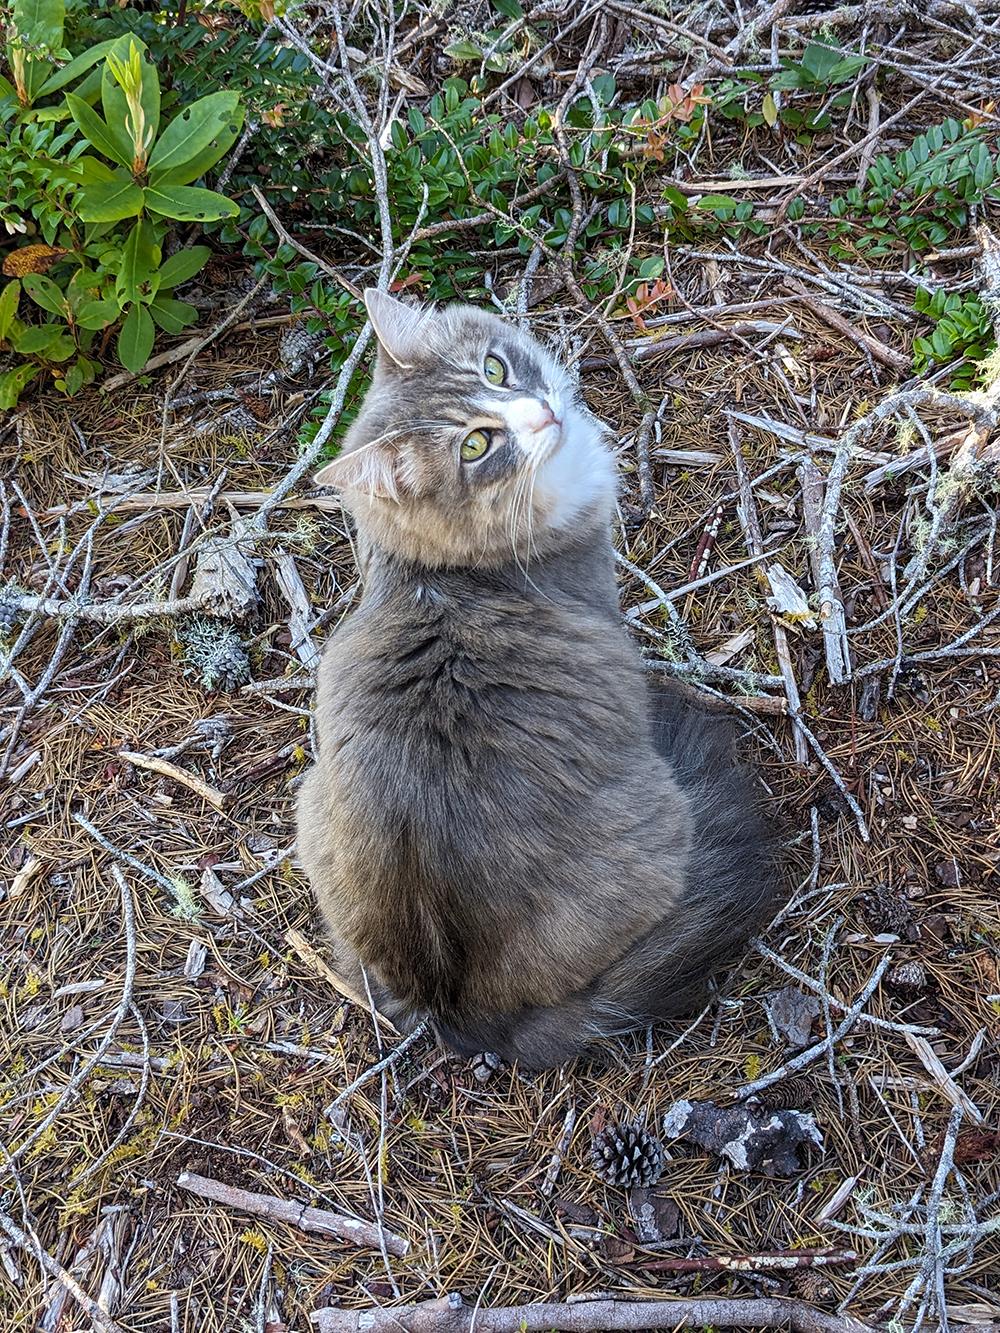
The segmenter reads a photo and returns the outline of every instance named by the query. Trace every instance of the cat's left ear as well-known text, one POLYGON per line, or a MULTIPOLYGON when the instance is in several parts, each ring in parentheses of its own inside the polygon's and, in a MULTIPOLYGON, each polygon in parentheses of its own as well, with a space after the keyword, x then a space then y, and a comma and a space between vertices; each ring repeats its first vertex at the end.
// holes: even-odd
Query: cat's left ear
POLYGON ((379 441, 341 455, 323 467, 314 477, 315 485, 334 487, 340 490, 354 490, 372 498, 399 501, 402 487, 400 461, 397 451, 383 442, 379 441))
POLYGON ((410 369, 414 359, 414 353, 420 344, 420 329, 427 313, 420 307, 403 302, 376 288, 369 288, 363 291, 365 306, 380 346, 394 363, 402 369, 410 369))

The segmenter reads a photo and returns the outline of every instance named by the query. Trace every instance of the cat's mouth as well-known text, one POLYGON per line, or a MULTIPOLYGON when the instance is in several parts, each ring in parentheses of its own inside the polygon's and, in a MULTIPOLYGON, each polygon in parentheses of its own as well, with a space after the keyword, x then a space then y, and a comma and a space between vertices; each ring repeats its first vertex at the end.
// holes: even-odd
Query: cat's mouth
POLYGON ((544 462, 554 454, 562 446, 564 435, 563 422, 553 417, 548 423, 532 431, 529 438, 530 446, 528 451, 533 461, 538 465, 544 462))

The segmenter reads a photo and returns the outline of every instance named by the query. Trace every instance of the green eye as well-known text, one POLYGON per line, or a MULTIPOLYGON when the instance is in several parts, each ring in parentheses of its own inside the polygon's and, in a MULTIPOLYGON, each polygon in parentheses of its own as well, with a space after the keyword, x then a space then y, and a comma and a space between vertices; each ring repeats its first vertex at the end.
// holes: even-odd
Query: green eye
POLYGON ((491 385, 501 386, 505 383, 507 376, 507 369, 503 362, 496 356, 488 355, 485 359, 483 368, 485 377, 491 385))
POLYGON ((490 438, 484 430, 474 430, 466 437, 461 446, 461 457, 463 461, 474 461, 485 455, 490 446, 490 438))

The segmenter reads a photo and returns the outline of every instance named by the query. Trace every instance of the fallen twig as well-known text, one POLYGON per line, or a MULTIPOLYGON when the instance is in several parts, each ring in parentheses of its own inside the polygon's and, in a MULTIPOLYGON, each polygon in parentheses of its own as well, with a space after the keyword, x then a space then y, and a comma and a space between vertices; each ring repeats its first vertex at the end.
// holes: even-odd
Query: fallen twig
POLYGON ((47 1252, 34 1232, 26 1232, 20 1227, 4 1212, 0 1210, 0 1228, 10 1240, 26 1253, 33 1255, 44 1269, 64 1287, 90 1319, 94 1327, 105 1333, 126 1333, 121 1325, 107 1314, 94 1299, 87 1295, 75 1278, 47 1252))
POLYGON ((925 1037, 907 1031, 904 1035, 908 1044, 943 1095, 954 1107, 958 1108, 978 1124, 983 1124, 983 1117, 977 1106, 959 1086, 948 1072, 925 1037))
POLYGON ((690 1258, 673 1257, 641 1262, 640 1266, 644 1271, 689 1272, 723 1271, 745 1273, 791 1271, 809 1267, 813 1268, 848 1265, 857 1262, 858 1252, 851 1250, 837 1251, 813 1249, 777 1251, 754 1254, 707 1256, 690 1258))
MULTIPOLYGON (((231 505, 236 509, 247 508, 253 509, 272 501, 272 491, 228 491, 215 495, 212 487, 193 487, 188 489, 171 492, 139 492, 115 498, 114 504, 115 512, 142 511, 161 508, 178 509, 203 505, 210 497, 231 505)), ((342 508, 339 498, 331 495, 306 495, 286 496, 277 501, 274 506, 287 509, 314 508, 323 512, 340 513, 342 508)), ((58 505, 43 511, 47 516, 57 517, 68 513, 75 507, 71 505, 58 505)))
POLYGON ((177 782, 193 791, 218 810, 223 812, 233 803, 233 797, 212 786, 196 775, 164 759, 128 750, 119 750, 118 756, 136 767, 147 769, 177 782))
MULTIPOLYGON (((338 993, 346 999, 367 1012, 372 1012, 371 1007, 366 999, 332 969, 319 952, 301 932, 290 927, 284 934, 285 941, 308 967, 330 985, 338 993)), ((379 1024, 398 1036, 398 1030, 388 1017, 375 1010, 375 1016, 379 1024)))
POLYGON ((836 1029, 822 1041, 795 1056, 778 1069, 734 1090, 734 1095, 740 1100, 745 1100, 820 1059, 853 1028, 860 1018, 862 1011, 877 988, 892 959, 890 955, 886 955, 880 962, 859 996, 836 1029))
POLYGON ((305 1232, 338 1237, 364 1247, 378 1248, 383 1247, 396 1258, 405 1256, 409 1248, 407 1240, 376 1225, 326 1210, 313 1208, 275 1196, 247 1191, 207 1177, 185 1171, 178 1176, 177 1185, 203 1198, 268 1220, 284 1222, 305 1232))
POLYGON ((711 1325, 722 1328, 757 1329, 786 1329, 793 1333, 871 1333, 871 1328, 850 1316, 828 1315, 798 1301, 762 1298, 742 1300, 721 1298, 715 1299, 653 1301, 604 1299, 561 1304, 541 1304, 494 1308, 468 1305, 456 1293, 448 1297, 410 1306, 346 1310, 331 1308, 316 1310, 310 1317, 322 1333, 535 1333, 556 1329, 564 1333, 591 1333, 671 1329, 711 1325))

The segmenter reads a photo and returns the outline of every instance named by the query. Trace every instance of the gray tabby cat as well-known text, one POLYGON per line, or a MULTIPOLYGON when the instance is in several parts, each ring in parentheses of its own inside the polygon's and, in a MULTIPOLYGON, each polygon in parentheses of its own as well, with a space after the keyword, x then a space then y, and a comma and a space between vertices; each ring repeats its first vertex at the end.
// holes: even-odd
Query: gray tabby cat
POLYGON ((773 841, 751 776, 737 764, 728 721, 692 705, 683 691, 651 688, 620 620, 610 530, 616 472, 603 427, 586 409, 568 375, 534 339, 475 307, 418 308, 371 290, 364 297, 379 343, 374 381, 340 455, 315 480, 340 488, 357 528, 365 588, 359 606, 328 642, 320 670, 317 707, 319 754, 301 789, 298 812, 299 854, 334 938, 339 967, 361 989, 363 967, 377 1004, 404 1027, 426 1017, 444 1040, 466 1054, 488 1049, 536 1068, 571 1059, 601 1037, 683 1011, 758 923, 773 900, 773 841))

